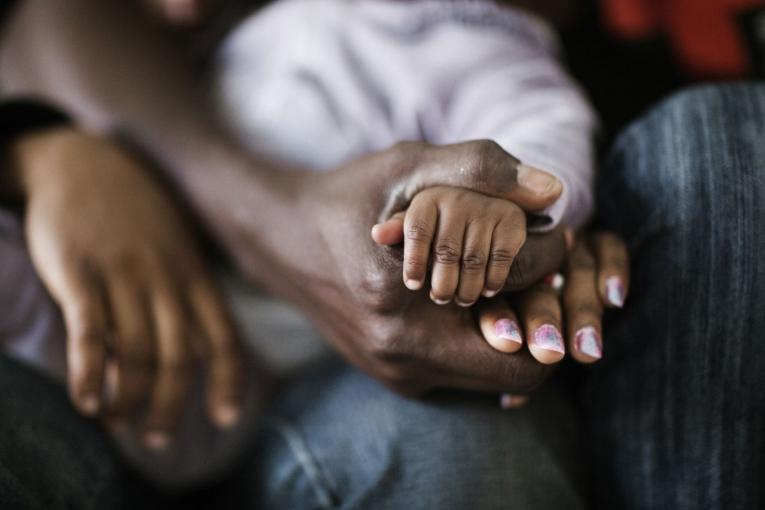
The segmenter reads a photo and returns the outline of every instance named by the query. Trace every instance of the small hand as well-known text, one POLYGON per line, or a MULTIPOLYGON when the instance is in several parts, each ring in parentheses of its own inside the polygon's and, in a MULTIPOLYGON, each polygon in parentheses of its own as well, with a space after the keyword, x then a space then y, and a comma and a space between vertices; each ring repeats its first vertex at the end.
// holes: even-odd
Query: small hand
POLYGON ((436 304, 445 305, 454 299, 456 304, 467 307, 473 305, 481 295, 492 296, 504 287, 514 260, 526 239, 526 220, 524 211, 511 202, 456 188, 434 187, 418 193, 407 210, 372 228, 372 237, 378 244, 402 237, 404 242, 403 267, 403 279, 407 288, 416 291, 423 287, 429 269, 431 273, 430 297, 436 304))

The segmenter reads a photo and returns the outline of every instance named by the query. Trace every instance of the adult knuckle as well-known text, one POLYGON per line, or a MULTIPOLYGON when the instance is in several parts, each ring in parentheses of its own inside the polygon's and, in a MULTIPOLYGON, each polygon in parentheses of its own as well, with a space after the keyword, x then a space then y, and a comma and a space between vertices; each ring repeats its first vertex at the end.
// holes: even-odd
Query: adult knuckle
POLYGON ((365 274, 362 278, 356 292, 358 300, 362 306, 369 310, 379 312, 385 312, 397 306, 397 300, 390 298, 394 295, 396 288, 392 279, 392 273, 384 274, 380 271, 372 271, 365 274))
POLYGON ((401 339, 400 335, 390 334, 379 334, 371 337, 370 346, 371 354, 376 358, 381 360, 392 361, 398 358, 402 354, 401 339))

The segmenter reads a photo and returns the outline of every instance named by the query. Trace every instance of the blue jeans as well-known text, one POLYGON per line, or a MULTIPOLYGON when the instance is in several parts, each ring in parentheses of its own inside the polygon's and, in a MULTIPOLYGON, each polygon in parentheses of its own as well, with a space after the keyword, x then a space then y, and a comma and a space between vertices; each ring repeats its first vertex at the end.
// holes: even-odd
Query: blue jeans
POLYGON ((593 456, 592 474, 596 476, 595 493, 602 508, 639 509, 765 509, 765 85, 740 85, 693 88, 670 98, 625 131, 617 141, 605 165, 598 192, 598 214, 601 225, 620 233, 628 242, 632 261, 632 290, 625 310, 607 317, 605 357, 592 372, 584 394, 586 430, 592 435, 588 445, 593 456))
MULTIPOLYGON (((319 367, 290 384, 269 417, 248 460, 230 480, 208 492, 212 507, 283 509, 471 508, 573 509, 586 507, 579 488, 587 486, 580 476, 588 471, 591 496, 597 507, 611 509, 731 509, 764 507, 762 483, 765 472, 765 312, 765 195, 765 87, 754 84, 694 89, 672 97, 629 128, 616 143, 602 173, 599 186, 599 222, 628 239, 633 265, 631 294, 625 310, 606 316, 604 359, 594 367, 578 368, 585 376, 583 391, 564 391, 555 379, 518 412, 499 412, 494 398, 448 393, 422 401, 403 400, 338 361, 319 367)), ((79 430, 72 411, 56 410, 61 427, 9 427, 20 400, 36 398, 23 379, 33 375, 0 367, 0 430, 20 435, 31 429, 38 437, 20 444, 30 452, 18 455, 19 442, 0 439, 0 503, 11 486, 18 501, 31 492, 48 507, 63 508, 62 500, 77 508, 120 508, 113 491, 123 484, 117 461, 95 433, 88 449, 70 441, 51 441, 51 435, 79 430), (66 461, 41 466, 66 466, 73 476, 86 472, 104 492, 80 490, 58 471, 35 470, 23 465, 25 458, 55 458, 66 461), (8 478, 7 472, 27 474, 27 485, 8 478)), ((30 411, 22 417, 33 422, 42 418, 30 411)))

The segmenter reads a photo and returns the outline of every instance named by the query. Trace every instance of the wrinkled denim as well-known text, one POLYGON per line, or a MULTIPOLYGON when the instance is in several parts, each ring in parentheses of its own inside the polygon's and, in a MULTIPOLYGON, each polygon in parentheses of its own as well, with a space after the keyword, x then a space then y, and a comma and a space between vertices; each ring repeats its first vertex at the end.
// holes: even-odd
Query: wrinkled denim
POLYGON ((671 97, 626 130, 617 141, 602 171, 597 208, 601 225, 620 233, 628 242, 632 261, 632 289, 624 310, 607 316, 604 358, 592 372, 585 391, 587 446, 593 454, 593 473, 600 508, 669 510, 700 509, 765 509, 764 489, 765 485, 765 84, 737 84, 694 88, 671 97))

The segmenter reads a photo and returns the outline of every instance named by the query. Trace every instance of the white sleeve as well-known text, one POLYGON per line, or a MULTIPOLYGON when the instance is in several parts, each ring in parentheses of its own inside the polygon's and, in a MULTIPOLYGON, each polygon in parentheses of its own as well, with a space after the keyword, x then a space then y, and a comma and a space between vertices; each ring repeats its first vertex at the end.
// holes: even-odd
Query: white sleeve
POLYGON ((506 20, 507 25, 462 24, 461 33, 452 35, 453 47, 441 49, 454 56, 448 90, 441 101, 442 109, 429 124, 429 138, 436 143, 449 143, 474 139, 491 139, 526 164, 551 172, 562 181, 564 190, 559 200, 536 217, 535 230, 546 230, 561 224, 574 228, 582 226, 588 219, 593 209, 594 139, 597 123, 595 114, 582 93, 565 72, 556 57, 556 38, 541 20, 516 10, 486 6, 497 11, 494 22, 506 20), (463 58, 461 48, 469 48, 469 55, 463 58))

